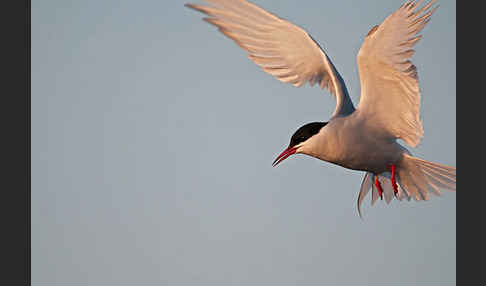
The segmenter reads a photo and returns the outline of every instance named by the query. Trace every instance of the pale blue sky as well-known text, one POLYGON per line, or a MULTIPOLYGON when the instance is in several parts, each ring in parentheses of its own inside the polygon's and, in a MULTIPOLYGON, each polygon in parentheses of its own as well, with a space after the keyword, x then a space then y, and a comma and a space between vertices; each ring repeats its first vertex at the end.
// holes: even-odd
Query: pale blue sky
MULTIPOLYGON (((363 206, 364 221, 357 216, 356 201, 363 174, 301 155, 288 159, 275 169, 270 164, 287 144, 292 133, 303 124, 312 121, 327 121, 336 104, 328 92, 307 86, 298 88, 279 82, 256 66, 238 46, 201 20, 204 15, 183 7, 184 1, 161 0, 131 1, 74 1, 47 0, 32 2, 32 286, 71 285, 280 285, 408 285, 456 285, 456 194, 449 192, 425 202, 378 201, 372 208, 367 197, 363 206)), ((456 2, 441 0, 439 8, 423 32, 424 37, 417 45, 413 60, 418 69, 422 94, 421 115, 426 134, 419 146, 411 151, 420 158, 456 166, 456 2)), ((359 79, 356 64, 356 55, 367 32, 402 4, 402 0, 331 1, 281 0, 253 0, 256 4, 305 28, 324 48, 344 79, 355 105, 359 102, 359 79)))

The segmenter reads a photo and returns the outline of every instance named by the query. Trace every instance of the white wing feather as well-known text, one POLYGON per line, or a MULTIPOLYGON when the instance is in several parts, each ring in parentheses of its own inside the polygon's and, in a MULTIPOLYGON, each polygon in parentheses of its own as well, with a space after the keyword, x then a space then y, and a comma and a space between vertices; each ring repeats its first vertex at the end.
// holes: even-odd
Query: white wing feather
POLYGON ((409 1, 404 4, 395 12, 387 17, 380 26, 375 26, 367 35, 357 56, 361 87, 361 96, 357 111, 365 115, 370 127, 390 138, 399 138, 414 148, 420 141, 423 135, 423 127, 419 118, 420 100, 420 92, 416 68, 409 59, 414 53, 413 47, 422 37, 417 35, 424 27, 437 7, 430 9, 435 0, 433 0, 420 9, 416 10, 424 1, 418 3, 409 1))
POLYGON ((186 6, 211 16, 204 20, 218 27, 220 32, 233 40, 242 48, 248 52, 250 58, 266 72, 272 75, 282 82, 290 83, 299 87, 309 82, 311 86, 317 83, 322 88, 327 87, 335 97, 337 103, 333 116, 350 114, 354 111, 354 107, 350 99, 344 82, 330 60, 319 45, 306 31, 290 22, 276 16, 255 5, 244 0, 205 0, 213 6, 207 6, 192 4, 186 4, 186 6))

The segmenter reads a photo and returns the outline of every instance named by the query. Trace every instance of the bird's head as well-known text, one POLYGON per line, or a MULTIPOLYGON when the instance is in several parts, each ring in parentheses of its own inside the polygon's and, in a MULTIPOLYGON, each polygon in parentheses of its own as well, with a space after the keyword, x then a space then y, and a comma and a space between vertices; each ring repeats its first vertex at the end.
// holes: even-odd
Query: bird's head
POLYGON ((292 135, 289 146, 276 158, 272 165, 275 167, 281 162, 290 156, 297 153, 305 153, 304 149, 303 147, 310 142, 310 140, 313 136, 317 135, 322 128, 328 123, 326 122, 314 122, 303 125, 292 135))

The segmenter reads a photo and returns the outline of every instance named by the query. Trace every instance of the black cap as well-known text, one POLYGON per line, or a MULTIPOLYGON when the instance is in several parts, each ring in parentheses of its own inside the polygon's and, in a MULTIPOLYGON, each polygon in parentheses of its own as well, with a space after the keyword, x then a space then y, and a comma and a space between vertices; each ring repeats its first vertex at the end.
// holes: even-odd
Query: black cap
POLYGON ((289 147, 292 147, 300 143, 305 141, 314 135, 318 133, 321 129, 323 127, 328 123, 326 122, 313 122, 304 125, 297 130, 292 136, 290 142, 289 147))

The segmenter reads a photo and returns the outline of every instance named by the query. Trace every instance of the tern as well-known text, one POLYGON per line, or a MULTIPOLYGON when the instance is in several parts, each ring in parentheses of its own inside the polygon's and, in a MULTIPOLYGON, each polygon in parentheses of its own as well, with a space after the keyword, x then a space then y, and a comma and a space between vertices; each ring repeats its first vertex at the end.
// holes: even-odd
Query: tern
POLYGON ((429 199, 429 193, 440 196, 443 190, 456 191, 456 168, 424 160, 413 156, 410 151, 396 140, 400 139, 412 148, 418 145, 424 133, 419 115, 421 92, 419 86, 417 69, 410 59, 415 52, 414 46, 422 37, 420 33, 438 7, 433 0, 424 5, 423 1, 407 1, 378 25, 373 26, 366 35, 357 56, 361 91, 359 104, 355 108, 349 96, 345 83, 323 48, 304 29, 245 0, 204 0, 210 5, 189 4, 185 6, 206 14, 205 21, 217 27, 220 32, 231 39, 248 53, 248 57, 265 71, 281 81, 299 87, 308 82, 311 86, 318 84, 322 89, 327 88, 337 101, 335 109, 328 122, 312 122, 300 127, 291 137, 289 146, 272 162, 274 167, 293 154, 305 154, 350 169, 365 172, 357 200, 358 213, 361 218, 360 206, 365 196, 372 190, 371 206, 379 197, 389 203, 394 198, 420 201, 429 199))

